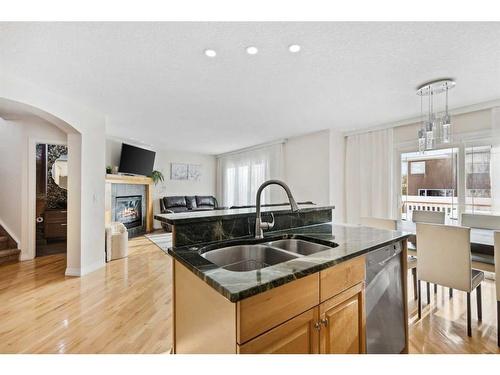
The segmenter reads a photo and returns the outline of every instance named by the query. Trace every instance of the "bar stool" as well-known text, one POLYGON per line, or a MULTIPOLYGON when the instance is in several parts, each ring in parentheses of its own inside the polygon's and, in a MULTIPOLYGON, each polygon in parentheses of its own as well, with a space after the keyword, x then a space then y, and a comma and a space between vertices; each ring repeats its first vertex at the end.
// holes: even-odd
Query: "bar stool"
POLYGON ((471 337, 471 309, 470 294, 475 288, 477 297, 477 310, 478 320, 482 321, 481 288, 481 283, 484 279, 484 272, 471 269, 470 228, 464 227, 417 223, 418 256, 418 286, 419 290, 418 307, 418 318, 421 319, 421 281, 425 281, 466 292, 467 296, 467 335, 471 337))

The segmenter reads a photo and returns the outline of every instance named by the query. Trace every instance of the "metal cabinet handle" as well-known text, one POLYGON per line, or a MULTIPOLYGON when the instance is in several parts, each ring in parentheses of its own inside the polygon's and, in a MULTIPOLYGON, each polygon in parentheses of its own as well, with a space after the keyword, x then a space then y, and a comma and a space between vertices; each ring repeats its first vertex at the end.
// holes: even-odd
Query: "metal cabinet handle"
POLYGON ((321 328, 321 324, 320 322, 316 322, 315 324, 314 322, 314 328, 319 331, 321 328))
POLYGON ((328 318, 325 318, 320 320, 320 324, 321 324, 325 327, 327 327, 329 322, 328 318))

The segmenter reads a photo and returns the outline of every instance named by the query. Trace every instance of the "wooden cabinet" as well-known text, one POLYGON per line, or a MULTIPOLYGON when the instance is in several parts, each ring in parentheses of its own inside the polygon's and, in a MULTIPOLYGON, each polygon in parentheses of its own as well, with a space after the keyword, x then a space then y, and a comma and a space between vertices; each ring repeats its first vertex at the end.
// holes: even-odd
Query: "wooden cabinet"
POLYGON ((215 291, 175 259, 174 263, 174 353, 180 353, 300 353, 350 354, 366 352, 365 271, 365 256, 360 256, 334 266, 234 303, 231 302, 215 291))
POLYGON ((245 354, 285 354, 354 354, 365 353, 365 332, 364 293, 363 283, 359 283, 336 296, 278 326, 242 345, 238 345, 238 353, 245 354))
POLYGON ((320 312, 320 352, 326 354, 352 354, 365 353, 365 326, 364 291, 363 283, 359 283, 353 287, 324 302, 319 306, 320 312))
POLYGON ((319 348, 318 306, 297 316, 273 329, 242 345, 238 345, 237 352, 243 354, 319 354, 319 348))
POLYGON ((50 210, 46 210, 44 214, 44 236, 46 239, 59 238, 63 239, 67 237, 67 210, 52 209, 50 210))

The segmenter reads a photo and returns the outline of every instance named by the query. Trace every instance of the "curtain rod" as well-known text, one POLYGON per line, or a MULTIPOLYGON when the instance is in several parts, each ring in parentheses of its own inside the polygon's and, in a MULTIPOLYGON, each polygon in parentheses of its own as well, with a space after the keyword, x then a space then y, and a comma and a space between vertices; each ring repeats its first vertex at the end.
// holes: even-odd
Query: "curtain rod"
POLYGON ((253 146, 248 147, 220 154, 217 154, 216 157, 217 158, 233 155, 242 153, 252 151, 271 146, 279 144, 283 144, 286 143, 287 139, 281 139, 279 140, 270 142, 253 146))

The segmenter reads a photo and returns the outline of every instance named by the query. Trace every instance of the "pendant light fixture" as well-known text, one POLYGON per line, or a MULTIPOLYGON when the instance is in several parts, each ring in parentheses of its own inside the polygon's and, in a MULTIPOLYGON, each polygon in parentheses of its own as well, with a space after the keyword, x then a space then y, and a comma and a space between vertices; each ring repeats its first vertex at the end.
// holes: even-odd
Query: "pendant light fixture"
POLYGON ((420 152, 433 149, 437 146, 443 143, 451 143, 451 118, 448 111, 448 91, 454 87, 456 83, 451 79, 441 79, 425 83, 417 88, 417 93, 421 98, 421 109, 422 125, 418 132, 418 148, 420 152), (436 109, 437 107, 434 102, 436 96, 445 92, 445 106, 444 111, 440 114, 436 109), (427 113, 424 114, 423 97, 428 95, 428 100, 427 113))

